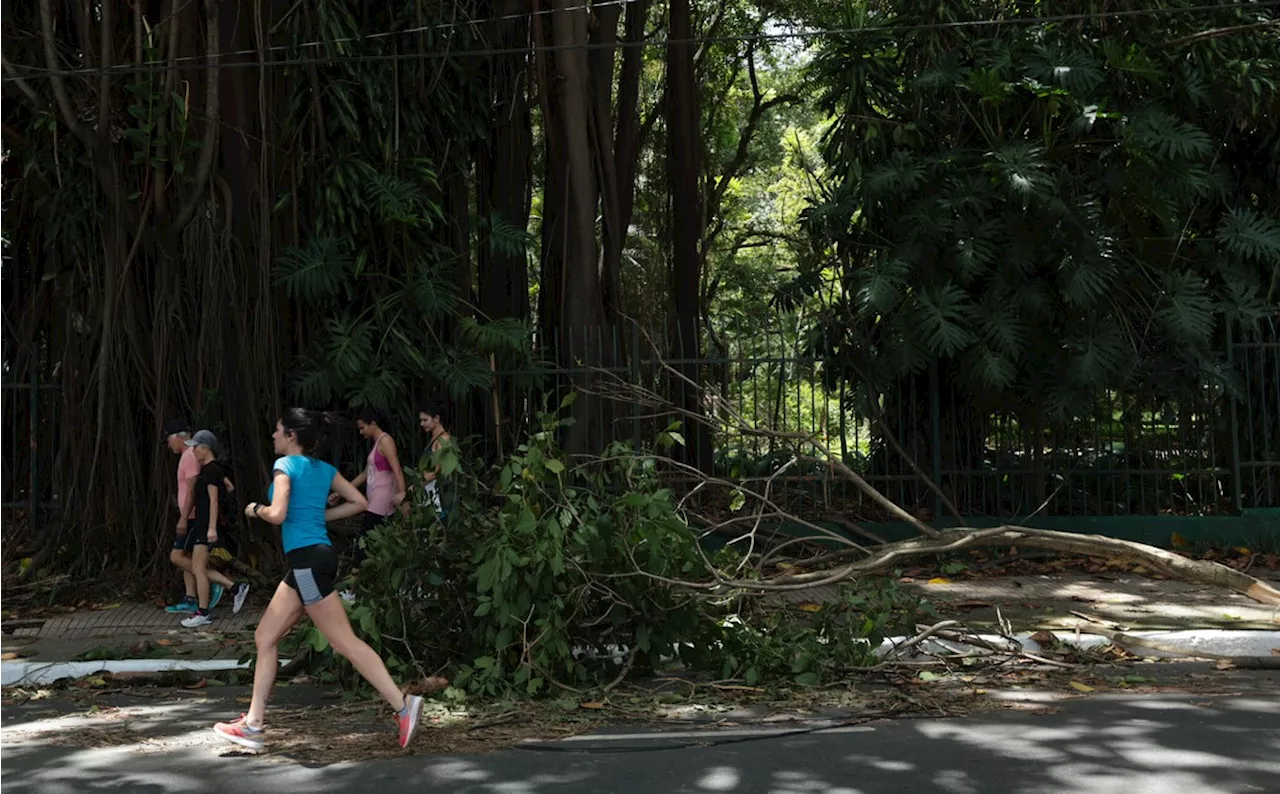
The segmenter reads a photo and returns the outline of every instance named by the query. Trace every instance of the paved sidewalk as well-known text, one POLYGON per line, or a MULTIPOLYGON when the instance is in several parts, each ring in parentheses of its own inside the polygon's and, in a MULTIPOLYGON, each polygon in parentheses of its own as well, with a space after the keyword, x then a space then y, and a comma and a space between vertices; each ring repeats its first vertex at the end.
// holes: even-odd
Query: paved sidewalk
MULTIPOLYGON (((1276 629, 1280 622, 1280 611, 1223 589, 1126 573, 1063 573, 908 583, 902 585, 929 600, 944 616, 958 617, 977 627, 994 627, 1007 620, 1016 630, 1057 629, 1089 626, 1086 616, 1114 622, 1131 629, 1276 629)), ((177 647, 182 655, 198 659, 238 657, 242 644, 249 642, 262 610, 248 606, 237 616, 225 604, 214 611, 214 625, 196 631, 179 626, 184 615, 170 614, 152 604, 133 603, 106 610, 83 610, 34 621, 5 622, 2 650, 40 661, 65 661, 92 650, 111 648, 127 649, 143 641, 177 647)), ((821 602, 835 598, 839 587, 828 586, 785 594, 793 602, 821 602)), ((1280 571, 1254 571, 1255 575, 1274 581, 1280 580, 1280 571)))
MULTIPOLYGON (((1061 573, 969 579, 962 578, 906 582, 902 586, 924 597, 946 616, 958 615, 974 626, 995 626, 1004 619, 1019 630, 1066 628, 1088 625, 1077 613, 1118 623, 1134 629, 1277 629, 1280 611, 1224 589, 1127 573, 1061 573)), ((834 599, 839 589, 835 585, 788 593, 791 602, 821 602, 834 599)), ((1280 584, 1280 571, 1254 571, 1253 575, 1280 584)))
MULTIPOLYGON (((1160 580, 1132 573, 1104 573, 1096 574, 1062 573, 909 585, 941 608, 965 612, 971 622, 995 624, 1001 617, 1019 628, 1071 628, 1088 625, 1088 618, 1101 618, 1135 629, 1276 629, 1280 609, 1260 604, 1240 594, 1215 587, 1170 580, 1160 580)), ((1276 572, 1255 571, 1255 576, 1274 576, 1276 572)))
POLYGON ((179 624, 188 614, 171 614, 151 603, 127 603, 113 609, 86 609, 36 620, 5 621, 3 638, 0 644, 4 651, 37 661, 67 661, 91 652, 100 655, 105 651, 118 649, 123 652, 113 658, 128 658, 131 654, 126 651, 143 643, 170 647, 173 653, 194 659, 237 658, 241 653, 239 645, 251 640, 253 628, 261 617, 261 610, 248 605, 237 615, 233 615, 228 602, 213 610, 213 625, 199 629, 184 628, 179 624))

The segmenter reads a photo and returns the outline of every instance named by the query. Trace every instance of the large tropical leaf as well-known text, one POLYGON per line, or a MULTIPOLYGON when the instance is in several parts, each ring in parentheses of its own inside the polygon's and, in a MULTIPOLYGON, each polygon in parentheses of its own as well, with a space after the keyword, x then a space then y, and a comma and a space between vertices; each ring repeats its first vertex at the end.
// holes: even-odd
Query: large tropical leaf
POLYGON ((286 290, 289 295, 311 303, 318 303, 326 299, 337 297, 348 284, 354 269, 354 259, 345 243, 336 238, 320 236, 311 238, 304 246, 286 248, 281 254, 277 262, 275 275, 277 280, 286 290))

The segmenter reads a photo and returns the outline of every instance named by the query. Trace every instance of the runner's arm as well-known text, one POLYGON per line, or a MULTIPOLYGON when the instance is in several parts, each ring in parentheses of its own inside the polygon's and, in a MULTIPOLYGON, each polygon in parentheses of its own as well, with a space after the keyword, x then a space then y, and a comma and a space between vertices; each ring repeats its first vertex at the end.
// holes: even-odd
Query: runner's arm
POLYGON ((406 498, 407 485, 402 466, 398 457, 398 451, 394 440, 389 435, 385 435, 379 443, 382 454, 387 459, 395 478, 396 484, 396 492, 394 502, 397 506, 406 498))
POLYGON ((251 503, 245 507, 245 516, 259 518, 273 524, 279 525, 283 523, 288 511, 291 487, 289 476, 282 471, 276 470, 273 477, 273 499, 270 504, 262 505, 258 503, 251 503))
POLYGON ((207 495, 210 501, 209 518, 209 523, 207 537, 210 542, 216 542, 217 538, 217 524, 219 516, 219 492, 217 486, 211 484, 207 486, 207 495))
POLYGON ((368 506, 367 497, 349 481, 339 473, 335 473, 334 477, 331 483, 331 490, 347 501, 345 503, 326 510, 325 517, 327 523, 355 516, 367 510, 368 506))
POLYGON ((185 530, 188 524, 188 520, 194 504, 195 492, 195 477, 183 480, 179 492, 178 505, 180 514, 177 526, 179 530, 185 530))

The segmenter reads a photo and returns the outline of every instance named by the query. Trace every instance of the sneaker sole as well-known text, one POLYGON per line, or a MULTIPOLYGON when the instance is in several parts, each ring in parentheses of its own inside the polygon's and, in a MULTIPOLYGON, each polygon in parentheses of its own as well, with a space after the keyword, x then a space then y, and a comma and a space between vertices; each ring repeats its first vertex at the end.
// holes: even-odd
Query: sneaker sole
POLYGON ((254 742, 253 740, 238 736, 227 734, 220 731, 215 727, 213 731, 218 737, 237 745, 251 750, 258 751, 263 750, 263 741, 254 742))
POLYGON ((420 723, 423 705, 423 699, 419 696, 409 696, 411 717, 409 730, 400 743, 400 747, 404 749, 410 744, 415 733, 420 723))

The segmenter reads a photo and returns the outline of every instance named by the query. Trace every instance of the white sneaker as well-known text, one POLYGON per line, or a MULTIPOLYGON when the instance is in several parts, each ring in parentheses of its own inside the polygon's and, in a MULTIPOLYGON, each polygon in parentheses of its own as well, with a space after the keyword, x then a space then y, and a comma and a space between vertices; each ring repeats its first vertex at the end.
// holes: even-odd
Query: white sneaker
POLYGON ((207 615, 202 615, 197 613, 181 621, 181 626, 188 628, 196 628, 211 625, 212 621, 211 617, 207 615))
POLYGON ((350 603, 354 602, 356 600, 356 596, 353 590, 348 589, 340 592, 340 598, 344 601, 350 603))
POLYGON ((234 594, 233 607, 233 614, 237 614, 242 610, 250 588, 249 583, 241 583, 236 586, 234 594))

